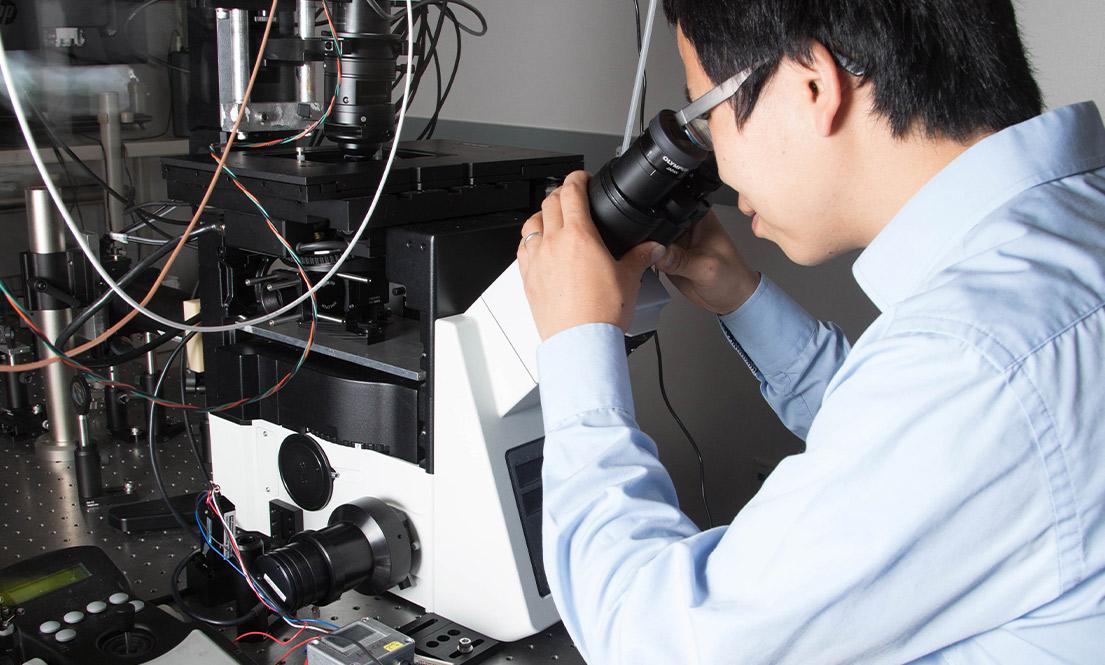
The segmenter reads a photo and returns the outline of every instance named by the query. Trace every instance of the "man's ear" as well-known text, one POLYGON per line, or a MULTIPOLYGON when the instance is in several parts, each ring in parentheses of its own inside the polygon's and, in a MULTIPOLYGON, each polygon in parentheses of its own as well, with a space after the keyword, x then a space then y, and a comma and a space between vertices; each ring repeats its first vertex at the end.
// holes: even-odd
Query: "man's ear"
POLYGON ((844 109, 845 82, 842 78, 835 60, 826 47, 815 40, 810 47, 811 59, 802 65, 804 79, 808 89, 806 98, 809 103, 815 129, 822 137, 831 135, 842 117, 844 109))

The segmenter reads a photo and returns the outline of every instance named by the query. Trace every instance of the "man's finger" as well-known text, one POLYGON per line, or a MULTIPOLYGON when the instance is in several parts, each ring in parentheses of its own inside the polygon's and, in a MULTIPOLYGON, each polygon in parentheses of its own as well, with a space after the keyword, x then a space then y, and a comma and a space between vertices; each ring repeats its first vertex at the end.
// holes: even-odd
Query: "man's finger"
POLYGON ((527 273, 530 259, 528 250, 525 246, 524 241, 520 241, 517 250, 516 256, 519 266, 520 273, 524 279, 527 273))
POLYGON ((553 234, 564 226, 564 219, 561 200, 562 198, 562 188, 558 188, 549 194, 542 203, 543 228, 539 229, 544 233, 548 233, 553 234))
POLYGON ((723 268, 722 261, 713 253, 694 252, 672 245, 665 257, 656 265, 659 269, 670 276, 674 275, 686 278, 698 285, 710 285, 716 283, 723 268))
POLYGON ((570 174, 566 179, 561 191, 561 207, 563 211, 564 225, 583 227, 595 230, 594 224, 591 216, 587 185, 589 180, 588 174, 583 171, 577 171, 570 174))
POLYGON ((538 212, 530 217, 524 224, 521 230, 521 235, 523 238, 532 233, 537 232, 543 232, 544 228, 543 212, 538 212))
POLYGON ((564 184, 580 185, 585 188, 590 179, 590 174, 584 170, 577 170, 570 173, 564 180, 564 184))

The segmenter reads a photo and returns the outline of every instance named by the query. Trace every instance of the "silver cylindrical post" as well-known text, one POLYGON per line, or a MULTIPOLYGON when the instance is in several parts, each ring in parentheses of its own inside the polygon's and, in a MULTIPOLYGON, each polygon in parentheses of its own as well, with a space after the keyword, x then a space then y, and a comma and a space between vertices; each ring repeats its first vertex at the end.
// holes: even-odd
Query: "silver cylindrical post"
POLYGON ((220 124, 222 131, 229 132, 238 113, 238 106, 244 98, 249 76, 249 16, 247 11, 217 8, 215 12, 216 18, 216 30, 220 124))
MULTIPOLYGON (((105 155, 105 172, 107 184, 117 192, 122 192, 125 186, 122 150, 122 129, 120 119, 120 105, 118 92, 105 92, 98 95, 100 133, 101 141, 105 155)), ((121 231, 125 226, 125 210, 123 202, 109 194, 105 193, 109 227, 113 231, 121 231)))
MULTIPOLYGON (((56 362, 42 369, 45 391, 49 430, 37 443, 37 451, 42 457, 53 460, 67 459, 71 456, 79 438, 77 419, 72 407, 69 390, 74 373, 72 369, 61 362, 56 362)), ((72 309, 38 311, 33 314, 36 324, 48 338, 55 339, 72 320, 72 309)), ((40 339, 37 346, 40 359, 55 356, 40 339)))
MULTIPOLYGON (((153 375, 157 374, 156 358, 156 354, 155 350, 151 349, 145 355, 146 369, 147 373, 153 375)), ((148 332, 144 334, 143 340, 145 344, 153 343, 154 335, 148 332)))
MULTIPOLYGON (((299 38, 304 40, 313 38, 315 33, 315 13, 313 0, 298 0, 297 7, 297 25, 299 38)), ((314 64, 309 62, 301 65, 297 68, 298 86, 298 102, 309 103, 314 101, 314 64)))
POLYGON ((88 415, 84 414, 78 416, 78 422, 79 448, 86 449, 92 447, 93 443, 90 423, 88 415))
POLYGON ((250 70, 249 53, 249 34, 248 11, 240 9, 232 9, 229 13, 229 17, 231 33, 231 60, 233 75, 234 102, 240 102, 244 100, 250 70))
POLYGON ((65 251, 66 247, 65 228, 56 222, 53 203, 48 190, 44 187, 30 187, 25 190, 25 200, 28 218, 28 233, 29 251, 38 254, 47 254, 65 251))
MULTIPOLYGON (((79 437, 77 420, 70 398, 70 386, 74 371, 60 362, 56 362, 42 369, 49 426, 49 432, 36 441, 36 449, 42 457, 52 460, 66 460, 71 458, 79 437)), ((25 199, 27 208, 29 248, 34 254, 52 254, 65 251, 65 236, 63 227, 55 219, 53 203, 44 187, 35 187, 26 189, 25 199)), ((35 323, 48 339, 54 340, 72 320, 72 309, 39 310, 32 313, 35 323)), ((39 339, 37 346, 40 359, 56 355, 39 339)))

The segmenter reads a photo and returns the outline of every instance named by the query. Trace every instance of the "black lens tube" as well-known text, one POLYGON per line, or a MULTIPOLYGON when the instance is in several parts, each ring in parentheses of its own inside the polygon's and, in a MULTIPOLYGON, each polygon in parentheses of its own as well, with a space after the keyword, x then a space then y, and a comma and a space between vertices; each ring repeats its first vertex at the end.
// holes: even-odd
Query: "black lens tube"
MULTIPOLYGON (((678 122, 673 111, 666 110, 660 112, 651 122, 648 129, 619 157, 606 164, 590 181, 589 194, 592 216, 607 246, 617 259, 633 247, 649 239, 670 242, 672 232, 661 230, 666 226, 682 227, 687 220, 672 218, 671 213, 684 206, 670 207, 669 200, 674 191, 711 157, 711 153, 692 142, 678 122)), ((703 198, 715 188, 700 193, 703 198)))
POLYGON ((284 607, 295 609, 313 604, 324 605, 334 601, 344 592, 354 588, 365 594, 378 594, 406 580, 411 571, 413 552, 412 541, 405 515, 378 499, 367 497, 341 506, 332 513, 329 526, 318 531, 305 531, 293 536, 288 545, 259 557, 253 571, 266 589, 275 594, 284 607))
MULTIPOLYGON (((375 157, 382 146, 395 137, 395 109, 391 97, 392 85, 397 75, 397 59, 402 50, 401 36, 391 33, 390 17, 382 16, 365 1, 334 4, 336 25, 341 45, 341 84, 332 115, 325 124, 325 137, 339 144, 347 155, 368 158, 375 157)), ((327 43, 326 72, 326 89, 333 90, 337 84, 338 49, 327 43)))

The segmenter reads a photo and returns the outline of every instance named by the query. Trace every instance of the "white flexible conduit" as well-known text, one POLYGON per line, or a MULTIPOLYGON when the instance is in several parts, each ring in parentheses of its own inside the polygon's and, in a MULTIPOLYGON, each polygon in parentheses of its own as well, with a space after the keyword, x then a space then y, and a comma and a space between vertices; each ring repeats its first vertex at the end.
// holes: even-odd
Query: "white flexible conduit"
POLYGON ((630 145, 633 134, 633 127, 637 112, 640 106, 647 60, 655 19, 656 12, 659 0, 650 0, 645 25, 643 30, 642 39, 635 79, 624 133, 619 155, 624 154, 630 145))

